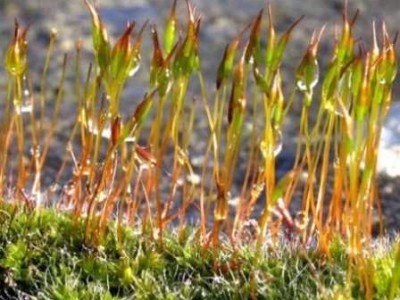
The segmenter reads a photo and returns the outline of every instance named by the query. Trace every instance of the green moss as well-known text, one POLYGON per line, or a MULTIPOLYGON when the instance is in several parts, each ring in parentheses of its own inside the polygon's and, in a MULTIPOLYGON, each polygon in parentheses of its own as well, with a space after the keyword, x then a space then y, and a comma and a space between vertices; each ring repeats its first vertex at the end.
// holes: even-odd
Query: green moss
MULTIPOLYGON (((123 242, 118 244, 111 224, 104 246, 99 249, 83 244, 83 223, 74 226, 71 216, 48 209, 29 212, 19 209, 13 215, 11 207, 3 205, 1 217, 2 225, 0 232, 0 283, 4 288, 0 297, 17 297, 17 295, 33 295, 40 299, 155 299, 241 299, 253 296, 262 299, 306 299, 323 298, 348 299, 351 294, 350 284, 346 283, 347 256, 340 240, 332 244, 332 261, 322 258, 315 252, 282 244, 279 249, 267 250, 258 257, 250 245, 235 251, 228 246, 216 253, 218 264, 213 266, 212 252, 203 253, 194 233, 189 230, 185 240, 179 243, 176 235, 172 233, 167 235, 162 249, 157 243, 149 243, 148 237, 136 235, 128 228, 123 228, 123 242)), ((373 261, 376 271, 374 278, 377 295, 382 296, 386 295, 394 262, 393 251, 379 251, 373 261)), ((357 297, 357 292, 353 291, 353 296, 357 297)))

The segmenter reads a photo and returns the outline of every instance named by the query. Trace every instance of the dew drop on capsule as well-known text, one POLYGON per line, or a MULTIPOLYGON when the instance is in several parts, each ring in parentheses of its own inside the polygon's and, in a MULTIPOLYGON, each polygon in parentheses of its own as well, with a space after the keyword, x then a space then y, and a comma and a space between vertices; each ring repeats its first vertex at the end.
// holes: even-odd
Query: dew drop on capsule
POLYGON ((307 91, 307 86, 304 80, 298 80, 296 83, 296 85, 301 92, 303 92, 307 91))

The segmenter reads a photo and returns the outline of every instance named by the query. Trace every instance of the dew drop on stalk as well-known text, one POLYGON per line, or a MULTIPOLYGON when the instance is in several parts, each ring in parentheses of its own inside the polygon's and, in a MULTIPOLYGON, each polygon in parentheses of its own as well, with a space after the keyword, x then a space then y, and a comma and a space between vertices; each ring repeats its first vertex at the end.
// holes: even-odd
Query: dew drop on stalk
POLYGON ((95 135, 97 135, 101 134, 102 137, 106 139, 110 139, 111 137, 111 126, 109 120, 106 121, 106 125, 104 127, 101 131, 101 133, 99 133, 99 129, 98 126, 97 121, 93 120, 93 118, 89 118, 91 119, 88 119, 87 124, 88 131, 95 135))
POLYGON ((282 134, 280 130, 276 129, 274 129, 274 155, 275 157, 279 155, 282 150, 283 141, 282 140, 282 134))
POLYGON ((61 192, 62 188, 62 187, 59 183, 55 182, 51 184, 48 188, 48 192, 53 193, 61 192))
POLYGON ((335 115, 339 116, 340 117, 344 117, 344 115, 337 101, 335 101, 334 110, 335 115))
POLYGON ((132 196, 132 188, 130 184, 128 184, 126 188, 126 197, 128 198, 132 196))
POLYGON ((141 171, 148 170, 150 166, 149 163, 146 163, 140 162, 139 169, 141 171))
POLYGON ((191 165, 197 167, 201 166, 203 164, 204 160, 204 156, 200 155, 201 156, 196 156, 191 158, 191 165))
POLYGON ((248 63, 251 65, 253 65, 255 60, 254 61, 254 57, 252 54, 249 58, 248 63))
POLYGON ((176 185, 178 186, 182 186, 184 183, 184 179, 181 177, 179 177, 176 181, 176 185))
POLYGON ((301 211, 297 213, 295 219, 295 225, 297 229, 298 230, 302 232, 306 229, 309 223, 309 219, 308 214, 306 211, 301 211))
MULTIPOLYGON (((31 113, 33 110, 33 102, 32 104, 33 99, 28 88, 24 87, 22 91, 22 99, 18 99, 16 97, 14 100, 15 112, 19 115, 23 114, 24 113, 31 113)), ((23 76, 22 81, 23 79, 23 85, 26 86, 27 84, 27 80, 26 76, 23 76)))
POLYGON ((201 180, 200 176, 198 174, 193 173, 189 174, 186 178, 187 182, 191 183, 192 185, 196 185, 200 184, 201 180))
POLYGON ((97 201, 95 202, 101 203, 105 201, 108 196, 108 193, 104 191, 101 191, 97 196, 95 200, 97 201))
POLYGON ((224 211, 220 212, 222 211, 217 210, 214 215, 215 222, 216 221, 222 221, 226 220, 226 215, 224 211))
MULTIPOLYGON (((111 129, 111 117, 107 115, 105 122, 105 124, 101 131, 101 137, 105 139, 111 139, 112 132, 111 129)), ((99 130, 98 126, 97 121, 92 118, 88 119, 87 124, 88 131, 94 135, 99 135, 99 130)), ((137 141, 135 140, 137 139, 133 136, 129 136, 124 139, 124 142, 128 143, 137 141)))
POLYGON ((259 147, 260 147, 261 154, 262 154, 264 158, 267 156, 267 146, 264 140, 262 141, 261 142, 259 147))
POLYGON ((33 105, 30 103, 24 103, 20 108, 20 112, 23 113, 28 113, 32 112, 33 108, 33 105))
POLYGON ((178 162, 181 166, 185 165, 186 157, 185 153, 183 152, 185 151, 180 150, 178 153, 178 162))
POLYGON ((339 103, 338 100, 328 100, 330 101, 326 101, 325 105, 324 103, 324 108, 328 111, 335 114, 336 115, 340 117, 344 117, 343 108, 341 108, 339 103))
POLYGON ((37 159, 40 157, 40 147, 38 146, 34 146, 36 147, 31 147, 30 152, 31 155, 37 159))
POLYGON ((24 113, 28 113, 32 112, 33 108, 33 106, 30 100, 26 101, 25 100, 22 104, 16 99, 14 99, 14 101, 15 111, 17 115, 20 115, 24 113))
POLYGON ((166 78, 170 78, 171 76, 171 72, 169 68, 168 67, 165 71, 165 76, 166 78))
POLYGON ((136 74, 140 67, 140 66, 139 62, 138 64, 133 67, 133 68, 129 70, 128 75, 128 77, 132 77, 136 74))
POLYGON ((340 159, 339 158, 335 158, 334 163, 334 169, 338 169, 340 166, 340 159))
POLYGON ((283 141, 282 140, 282 135, 281 131, 277 129, 273 129, 273 133, 274 141, 273 145, 268 145, 263 139, 260 144, 260 149, 262 154, 265 159, 269 153, 273 153, 274 157, 278 156, 282 150, 283 141))
POLYGON ((168 81, 168 83, 165 90, 165 93, 169 93, 172 87, 172 81, 168 81))
POLYGON ((91 175, 90 174, 91 168, 91 163, 90 159, 87 159, 85 163, 84 169, 83 167, 82 170, 82 175, 87 176, 91 175))
POLYGON ((129 136, 125 138, 124 141, 126 143, 132 143, 136 141, 136 138, 133 136, 129 136))
POLYGON ((349 110, 349 105, 344 103, 342 105, 339 101, 341 100, 336 98, 334 108, 334 112, 337 116, 344 117, 345 117, 347 113, 349 110))
POLYGON ((265 185, 265 183, 264 181, 259 183, 253 184, 251 191, 251 198, 254 199, 258 199, 258 198, 263 190, 265 185))

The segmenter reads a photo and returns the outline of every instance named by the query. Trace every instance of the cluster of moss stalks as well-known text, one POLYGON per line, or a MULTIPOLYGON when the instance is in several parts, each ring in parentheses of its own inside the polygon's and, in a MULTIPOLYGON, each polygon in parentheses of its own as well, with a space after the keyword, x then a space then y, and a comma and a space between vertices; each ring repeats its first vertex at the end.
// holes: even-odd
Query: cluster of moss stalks
POLYGON ((120 105, 125 86, 140 68, 142 39, 147 32, 148 22, 143 24, 131 40, 137 25, 131 21, 116 42, 112 43, 97 8, 90 0, 85 0, 92 22, 93 61, 83 76, 82 43, 76 43, 73 89, 65 89, 69 74, 67 53, 63 58, 55 97, 49 93, 48 75, 54 53, 57 31, 51 33, 39 85, 34 88, 28 65, 27 29, 16 22, 14 36, 5 54, 5 68, 7 72, 7 95, 0 125, 0 173, 1 223, 0 267, 3 298, 33 296, 41 298, 82 299, 122 297, 149 298, 268 298, 273 299, 363 297, 370 299, 386 297, 392 299, 399 294, 400 270, 400 243, 385 247, 374 243, 371 229, 377 215, 383 223, 376 180, 376 168, 381 131, 392 100, 392 90, 397 73, 396 36, 390 37, 384 22, 378 32, 373 22, 371 49, 353 37, 353 28, 359 12, 350 18, 344 5, 341 28, 335 26, 331 59, 326 71, 320 76, 318 50, 326 26, 312 34, 304 55, 295 71, 295 81, 289 87, 280 68, 290 36, 303 18, 298 18, 280 36, 276 32, 270 6, 267 14, 262 9, 226 47, 217 70, 215 89, 210 91, 203 76, 200 49, 200 27, 202 19, 192 2, 186 1, 187 27, 179 26, 177 15, 177 1, 173 2, 162 38, 155 25, 150 25, 153 53, 150 62, 146 92, 128 118, 122 111, 120 105), (59 196, 53 187, 43 187, 43 179, 64 98, 67 93, 76 97, 77 112, 57 181, 70 170, 59 196), (302 101, 295 160, 291 170, 278 179, 277 173, 277 157, 282 150, 284 124, 295 101, 302 101), (195 164, 192 152, 196 143, 194 131, 200 116, 209 128, 200 161, 195 164), (289 210, 297 191, 301 192, 301 209, 293 216, 289 210), (187 222, 189 214, 198 218, 197 226, 191 229, 187 222), (196 99, 187 99, 195 82, 199 88, 196 99), (263 39, 263 20, 266 19, 267 39, 263 39))

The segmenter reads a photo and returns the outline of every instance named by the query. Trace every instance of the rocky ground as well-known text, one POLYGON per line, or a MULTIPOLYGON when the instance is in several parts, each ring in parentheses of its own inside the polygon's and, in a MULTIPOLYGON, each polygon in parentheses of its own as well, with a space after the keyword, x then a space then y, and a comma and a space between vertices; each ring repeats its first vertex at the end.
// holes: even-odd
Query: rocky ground
MULTIPOLYGON (((21 23, 30 25, 29 37, 30 63, 33 67, 32 77, 37 80, 44 54, 43 49, 47 43, 48 33, 53 26, 59 33, 58 53, 51 71, 52 84, 54 87, 57 77, 57 62, 61 61, 63 51, 73 52, 74 43, 78 38, 83 40, 85 58, 90 56, 90 26, 89 15, 81 0, 52 0, 18 0, 12 1, 0 0, 0 32, 1 38, 0 47, 3 54, 12 35, 14 18, 17 18, 21 23)), ((225 46, 252 18, 265 4, 265 0, 198 0, 194 2, 203 16, 201 35, 201 55, 203 59, 203 68, 210 87, 214 86, 216 68, 225 46)), ((301 58, 313 29, 318 29, 326 23, 330 25, 339 23, 342 1, 302 0, 271 0, 276 25, 279 32, 301 15, 307 16, 294 32, 285 57, 283 66, 285 77, 289 83, 294 70, 301 58)), ((99 4, 102 17, 114 38, 122 30, 127 20, 133 20, 140 24, 148 19, 162 28, 172 1, 142 0, 100 0, 99 4)), ((360 16, 354 33, 369 45, 371 41, 371 21, 376 20, 378 25, 384 18, 391 33, 395 32, 400 21, 400 5, 397 0, 387 0, 383 1, 373 0, 349 0, 349 11, 351 15, 357 7, 360 11, 360 16)), ((400 229, 400 179, 392 176, 380 176, 380 188, 386 219, 390 230, 400 229)), ((58 124, 59 128, 52 153, 49 167, 55 170, 59 164, 68 136, 66 132, 73 122, 73 118, 75 106, 72 94, 67 92, 62 115, 58 124)), ((296 105, 286 125, 287 130, 284 137, 284 150, 278 162, 282 171, 291 165, 287 163, 293 159, 293 153, 284 151, 290 147, 298 118, 298 105, 296 105)), ((142 71, 142 76, 138 76, 130 83, 124 96, 123 108, 130 112, 133 108, 131 99, 139 99, 145 91, 145 75, 142 71)), ((332 26, 329 26, 321 45, 322 56, 326 59, 322 61, 322 70, 328 59, 333 37, 332 26)), ((5 71, 0 67, 0 90, 5 91, 5 71)), ((398 98, 400 88, 399 81, 394 90, 394 101, 398 98)), ((143 53, 147 53, 150 46, 148 42, 144 44, 143 53)), ((144 54, 144 70, 150 55, 144 54)), ((178 1, 183 16, 184 1, 178 1)), ((206 129, 205 122, 198 127, 206 129)), ((393 161, 393 164, 400 164, 400 161, 393 161)))

